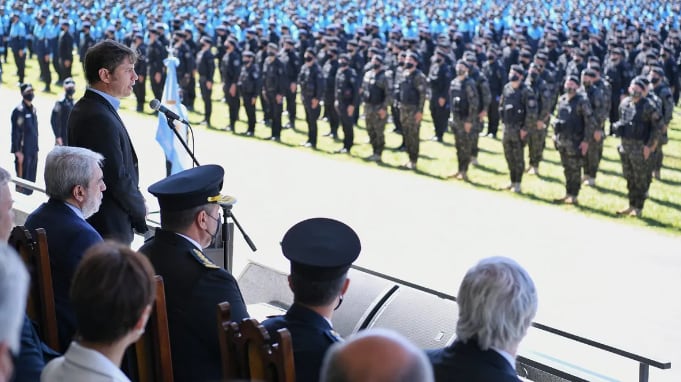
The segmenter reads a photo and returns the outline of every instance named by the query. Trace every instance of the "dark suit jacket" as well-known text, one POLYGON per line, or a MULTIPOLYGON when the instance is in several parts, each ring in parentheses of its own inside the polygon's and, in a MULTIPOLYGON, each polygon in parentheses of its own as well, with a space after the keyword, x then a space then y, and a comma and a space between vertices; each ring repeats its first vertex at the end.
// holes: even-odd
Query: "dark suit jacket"
POLYGON ((54 358, 60 356, 60 354, 51 349, 44 343, 40 339, 30 319, 25 315, 21 333, 21 344, 20 351, 14 361, 14 375, 11 381, 16 382, 32 382, 39 381, 41 373, 46 364, 54 358))
POLYGON ((506 359, 494 350, 482 351, 474 340, 464 343, 457 340, 450 346, 442 349, 430 350, 427 354, 433 366, 436 382, 466 382, 470 381, 481 382, 520 382, 516 372, 506 359))
POLYGON ((290 331, 294 355, 296 382, 311 382, 319 380, 322 362, 326 352, 332 344, 341 340, 339 335, 334 331, 328 321, 321 315, 303 306, 294 303, 285 315, 266 319, 262 324, 273 337, 279 328, 286 328, 290 331))
POLYGON ((72 340, 76 329, 76 323, 75 314, 69 298, 69 293, 72 279, 76 269, 86 250, 94 244, 102 241, 100 234, 89 224, 61 201, 52 199, 43 204, 29 215, 24 226, 30 230, 43 227, 46 231, 51 268, 58 328, 60 349, 65 351, 72 340))
POLYGON ((126 129, 117 112, 109 102, 97 93, 87 90, 84 95, 75 105, 69 117, 68 123, 69 145, 88 148, 103 155, 105 159, 103 168, 104 180, 107 188, 99 211, 87 221, 105 238, 115 238, 129 245, 133 239, 133 227, 141 232, 147 231, 145 217, 146 209, 143 197, 139 190, 139 178, 137 157, 126 129))
POLYGON ((175 233, 159 229, 153 238, 141 247, 139 251, 148 256, 157 273, 163 277, 166 299, 173 365, 174 378, 176 382, 185 382, 217 381, 222 379, 217 326, 217 304, 226 301, 230 303, 232 320, 238 322, 249 316, 238 285, 234 277, 208 260, 191 242, 175 233))

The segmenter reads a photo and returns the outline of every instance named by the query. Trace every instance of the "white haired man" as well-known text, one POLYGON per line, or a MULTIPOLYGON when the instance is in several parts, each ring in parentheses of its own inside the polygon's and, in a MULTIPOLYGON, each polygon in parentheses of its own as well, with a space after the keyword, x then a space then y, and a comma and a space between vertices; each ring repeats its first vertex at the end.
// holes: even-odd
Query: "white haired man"
POLYGON ((467 272, 461 284, 457 299, 459 307, 459 317, 456 330, 457 338, 451 346, 427 352, 433 367, 436 381, 516 382, 520 382, 515 369, 515 359, 520 342, 524 338, 537 310, 538 302, 536 288, 530 276, 521 266, 511 259, 502 257, 490 257, 482 260, 467 272))
POLYGON ((391 330, 377 328, 365 330, 356 334, 346 342, 338 342, 329 349, 325 357, 322 367, 320 381, 325 382, 367 382, 371 381, 394 382, 409 382, 413 381, 430 382, 434 381, 432 368, 424 352, 401 335, 391 330))
POLYGON ((100 234, 85 220, 97 212, 102 202, 103 192, 106 188, 103 181, 103 173, 101 167, 103 159, 102 155, 81 147, 57 146, 47 155, 44 176, 48 201, 40 206, 27 217, 25 227, 31 230, 43 227, 46 231, 52 271, 52 278, 60 346, 60 350, 65 350, 71 341, 76 329, 76 320, 69 296, 72 277, 86 250, 93 245, 102 241, 100 234))

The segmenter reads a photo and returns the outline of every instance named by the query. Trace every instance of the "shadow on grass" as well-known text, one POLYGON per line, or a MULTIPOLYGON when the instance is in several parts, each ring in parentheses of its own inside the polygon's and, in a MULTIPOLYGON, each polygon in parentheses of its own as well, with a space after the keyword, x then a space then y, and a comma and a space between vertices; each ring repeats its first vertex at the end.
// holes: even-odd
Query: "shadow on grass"
POLYGON ((601 193, 613 195, 621 197, 626 199, 628 196, 625 192, 616 190, 615 189, 607 188, 597 185, 596 185, 592 187, 601 193))
POLYGON ((675 203, 665 200, 658 199, 653 197, 649 197, 648 200, 669 208, 673 208, 679 210, 681 210, 681 205, 676 203, 675 203))
POLYGON ((481 164, 477 164, 479 165, 471 166, 473 169, 477 169, 482 171, 496 175, 503 175, 508 173, 496 169, 492 167, 486 166, 481 164))
POLYGON ((563 184, 564 182, 564 180, 559 178, 545 175, 543 175, 540 173, 536 176, 543 181, 551 183, 563 184))

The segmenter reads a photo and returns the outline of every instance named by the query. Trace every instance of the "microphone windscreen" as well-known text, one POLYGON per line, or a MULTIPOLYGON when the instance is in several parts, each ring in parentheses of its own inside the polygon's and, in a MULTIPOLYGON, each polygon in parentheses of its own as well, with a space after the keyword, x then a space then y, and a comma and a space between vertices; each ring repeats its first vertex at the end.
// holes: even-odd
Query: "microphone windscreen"
POLYGON ((161 105, 161 102, 157 99, 152 99, 149 104, 150 108, 155 111, 158 111, 161 105))

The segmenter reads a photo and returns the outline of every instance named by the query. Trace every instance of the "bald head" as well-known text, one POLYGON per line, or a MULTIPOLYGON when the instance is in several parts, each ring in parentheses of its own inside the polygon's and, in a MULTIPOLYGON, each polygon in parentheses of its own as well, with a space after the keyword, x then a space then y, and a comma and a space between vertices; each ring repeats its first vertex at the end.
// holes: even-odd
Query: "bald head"
POLYGON ((320 378, 321 382, 395 382, 420 381, 429 382, 434 381, 431 366, 422 350, 397 333, 386 329, 370 329, 361 332, 352 337, 346 342, 336 344, 330 348, 325 357, 320 378))

